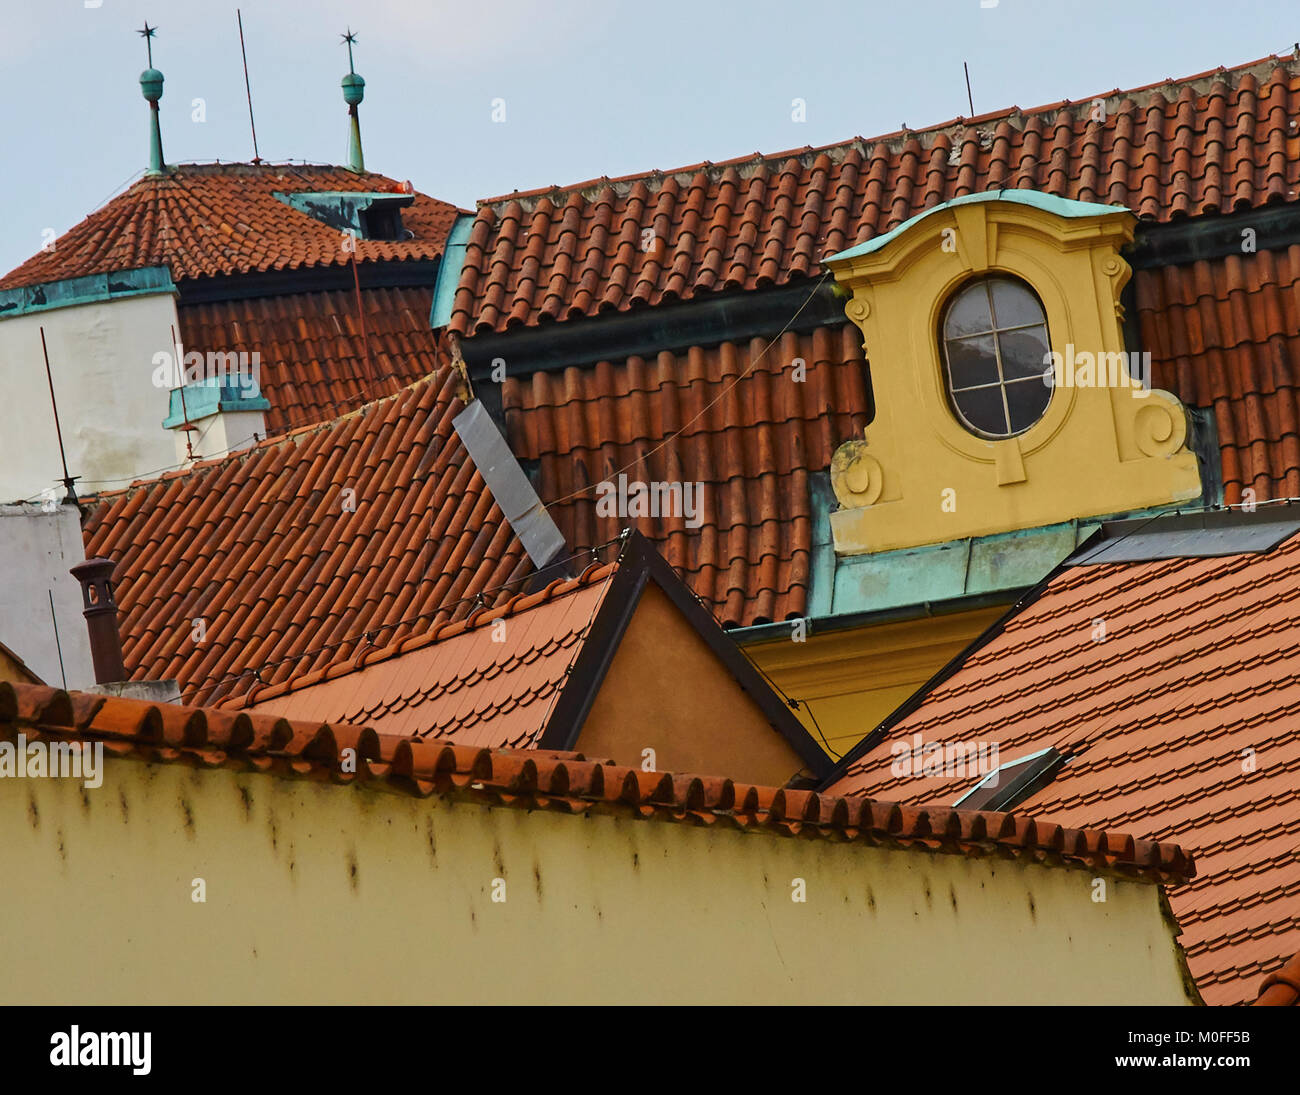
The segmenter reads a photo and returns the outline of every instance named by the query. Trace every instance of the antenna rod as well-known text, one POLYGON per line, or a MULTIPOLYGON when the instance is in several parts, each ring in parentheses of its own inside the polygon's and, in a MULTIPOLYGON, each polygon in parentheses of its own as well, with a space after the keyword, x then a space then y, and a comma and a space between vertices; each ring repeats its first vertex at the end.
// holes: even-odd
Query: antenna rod
POLYGON ((968 100, 970 111, 970 116, 974 117, 975 113, 971 91, 971 87, 968 67, 967 63, 963 60, 963 67, 965 75, 966 87, 968 94, 968 100))
POLYGON ((250 119, 250 124, 254 149, 254 157, 252 162, 256 164, 261 163, 261 159, 258 150, 251 94, 251 90, 242 23, 242 12, 237 7, 237 17, 239 29, 241 49, 250 119))
POLYGON ((57 435, 64 475, 63 481, 68 493, 64 501, 78 504, 74 488, 75 478, 69 475, 56 400, 48 351, 43 325, 39 327, 45 366, 55 421, 57 435))
POLYGON ((57 620, 52 595, 52 590, 47 589, 49 600, 54 634, 58 655, 63 689, 67 689, 66 673, 61 651, 61 644, 59 636, 57 620))
MULTIPOLYGON (((185 386, 184 365, 183 360, 177 360, 177 376, 184 420, 182 429, 186 436, 187 454, 188 459, 192 461, 194 457, 191 436, 191 423, 188 416, 184 392, 185 386)), ((173 348, 173 354, 177 354, 180 348, 177 341, 175 326, 171 325, 171 332, 173 348)))

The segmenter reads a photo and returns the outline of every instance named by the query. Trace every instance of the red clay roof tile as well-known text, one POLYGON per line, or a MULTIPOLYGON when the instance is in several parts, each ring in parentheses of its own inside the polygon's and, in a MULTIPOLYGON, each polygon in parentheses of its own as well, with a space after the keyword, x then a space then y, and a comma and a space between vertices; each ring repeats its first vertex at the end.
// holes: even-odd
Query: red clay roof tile
POLYGON ((827 468, 837 444, 860 433, 868 420, 868 385, 858 329, 845 325, 782 338, 764 354, 765 340, 660 355, 653 361, 634 357, 623 363, 600 362, 590 374, 575 368, 560 374, 536 373, 526 379, 508 377, 502 391, 510 444, 518 459, 540 461, 539 493, 571 549, 578 551, 608 542, 629 522, 650 540, 727 626, 793 618, 805 614, 811 569, 812 522, 808 507, 808 476, 827 468), (597 515, 595 484, 615 480, 622 469, 630 481, 679 481, 704 483, 701 527, 689 529, 682 517, 624 518, 597 515), (797 358, 806 362, 806 381, 796 384, 786 379, 797 358))
MULTIPOLYGON (((352 260, 352 252, 342 249, 342 232, 276 198, 274 194, 314 191, 398 191, 399 183, 380 174, 353 172, 343 167, 287 164, 183 164, 159 176, 145 176, 55 241, 53 248, 37 254, 0 280, 0 290, 94 274, 168 265, 174 280, 322 266, 344 266, 352 260)), ((415 238, 401 241, 355 240, 355 261, 433 259, 441 254, 458 208, 418 193, 412 205, 402 210, 402 222, 415 238)))
POLYGON ((499 748, 527 748, 536 744, 552 706, 606 592, 615 565, 589 568, 579 579, 553 582, 542 592, 519 595, 489 611, 412 636, 364 655, 362 666, 341 662, 271 687, 254 687, 242 700, 254 710, 295 718, 365 724, 382 733, 425 739, 454 738, 455 744, 499 748))
POLYGON ((125 661, 135 679, 177 679, 185 695, 206 702, 237 699, 259 679, 271 685, 353 659, 371 643, 385 645, 454 619, 503 596, 502 587, 531 573, 531 564, 453 430, 451 419, 459 409, 456 372, 446 365, 432 376, 327 425, 297 430, 226 457, 101 496, 83 531, 88 555, 104 555, 118 562, 117 600, 125 661))
POLYGON ((900 809, 897 805, 858 798, 793 792, 738 783, 722 778, 645 772, 585 759, 579 754, 487 748, 410 740, 364 728, 238 714, 242 734, 214 736, 214 727, 230 725, 230 713, 208 708, 176 708, 167 718, 189 720, 192 740, 178 749, 163 745, 158 736, 162 707, 103 695, 89 699, 41 686, 0 682, 0 737, 10 741, 21 731, 28 739, 102 741, 107 751, 152 762, 260 771, 285 778, 303 778, 425 797, 435 794, 490 805, 582 815, 602 814, 766 832, 776 836, 852 841, 870 845, 981 857, 991 854, 1047 865, 1105 870, 1164 884, 1177 884, 1196 876, 1195 864, 1178 846, 1065 828, 1050 822, 1000 813, 900 809), (359 748, 355 772, 343 770, 342 748, 359 748))
POLYGON ((1061 818, 1073 825, 1121 829, 1155 841, 1175 833, 1198 857, 1199 878, 1171 896, 1192 971, 1207 1003, 1239 1003, 1251 998, 1258 978, 1300 948, 1300 863, 1294 854, 1300 834, 1300 743, 1292 717, 1300 701, 1300 619, 1293 594, 1300 577, 1300 535, 1269 553, 1069 567, 1056 574, 1043 594, 1006 620, 1000 633, 968 655, 955 673, 930 691, 918 709, 891 727, 885 741, 856 761, 829 788, 837 793, 881 794, 913 803, 954 802, 974 785, 976 777, 910 777, 891 774, 894 742, 997 742, 1002 764, 1051 746, 1070 758, 1051 781, 1019 807, 1061 818), (1096 620, 1105 620, 1106 639, 1095 642, 1096 620))
POLYGON ((338 417, 365 403, 393 394, 413 381, 436 372, 442 359, 429 319, 432 296, 431 288, 374 288, 361 290, 365 337, 363 341, 354 292, 328 291, 177 305, 182 345, 194 349, 260 353, 261 393, 272 405, 265 415, 267 435, 338 417))
POLYGON ((1094 120, 1093 101, 1003 112, 845 144, 681 169, 510 195, 480 203, 453 305, 451 328, 466 335, 537 324, 543 315, 557 320, 700 296, 724 288, 758 288, 808 277, 822 255, 858 244, 947 199, 997 187, 1031 188, 1078 200, 1127 205, 1144 219, 1166 221, 1178 216, 1230 211, 1293 198, 1300 181, 1300 138, 1287 127, 1300 105, 1300 64, 1291 58, 1272 58, 1167 84, 1104 95, 1105 121, 1094 120))

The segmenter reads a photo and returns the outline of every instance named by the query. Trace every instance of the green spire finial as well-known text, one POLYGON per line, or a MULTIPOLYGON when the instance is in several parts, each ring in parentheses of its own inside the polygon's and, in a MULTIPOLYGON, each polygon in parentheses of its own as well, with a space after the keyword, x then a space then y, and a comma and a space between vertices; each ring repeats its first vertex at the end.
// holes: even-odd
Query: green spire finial
POLYGON ((151 115, 150 174, 161 174, 165 169, 161 140, 158 102, 162 98, 164 78, 162 73, 153 67, 152 56, 152 40, 156 34, 157 27, 150 27, 146 20, 143 29, 136 32, 146 39, 148 67, 139 77, 143 96, 150 104, 151 115))
POLYGON ((358 38, 349 28, 341 38, 348 48, 349 58, 349 73, 342 78, 342 87, 345 101, 348 105, 350 118, 350 131, 348 165, 351 170, 362 173, 365 169, 360 134, 358 106, 364 98, 364 79, 355 72, 352 47, 358 38))

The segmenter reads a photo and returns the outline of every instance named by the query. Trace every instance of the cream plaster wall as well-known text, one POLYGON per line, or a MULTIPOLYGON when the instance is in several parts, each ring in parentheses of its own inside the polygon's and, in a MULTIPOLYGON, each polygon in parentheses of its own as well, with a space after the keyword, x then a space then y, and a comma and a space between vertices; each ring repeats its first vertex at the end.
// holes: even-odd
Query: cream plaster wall
POLYGON ((153 354, 172 348, 172 328, 178 328, 173 296, 163 293, 74 306, 0 320, 0 373, 4 377, 5 397, 0 402, 0 501, 32 500, 62 477, 62 468, 41 345, 40 328, 44 326, 70 475, 80 476, 79 493, 125 486, 130 480, 176 464, 174 439, 161 425, 168 412, 169 390, 153 385, 153 354))
POLYGON ((107 759, 103 786, 88 791, 72 780, 0 779, 0 867, 7 923, 0 937, 0 1001, 7 1003, 534 1003, 1186 1003, 1187 997, 1172 936, 1154 884, 1111 879, 1106 903, 1091 901, 1091 872, 1001 860, 878 849, 610 817, 582 818, 398 796, 252 774, 107 759), (790 900, 795 877, 806 883, 807 902, 790 900), (490 899, 496 878, 506 880, 505 903, 490 899), (205 881, 206 903, 192 901, 194 878, 205 881))

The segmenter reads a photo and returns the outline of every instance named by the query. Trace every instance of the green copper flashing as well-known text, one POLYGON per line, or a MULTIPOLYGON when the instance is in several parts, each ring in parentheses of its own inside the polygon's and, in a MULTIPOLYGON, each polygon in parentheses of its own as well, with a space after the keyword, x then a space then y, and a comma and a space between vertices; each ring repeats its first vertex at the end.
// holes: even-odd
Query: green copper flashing
POLYGON ((823 259, 823 264, 830 264, 863 256, 880 250, 908 231, 923 219, 961 205, 998 201, 1028 206, 1068 218, 1094 217, 1100 215, 1132 214, 1127 207, 1077 201, 1028 189, 1000 189, 965 195, 950 200, 914 216, 883 235, 823 259))
POLYGON ((270 409, 270 402, 255 389, 249 391, 237 385, 219 384, 200 382, 185 385, 183 399, 181 389, 175 389, 169 392, 169 414, 162 424, 164 428, 173 429, 183 425, 187 422, 193 423, 218 413, 244 411, 265 411, 270 409))
POLYGON ((163 294, 177 295, 177 291, 167 267, 149 267, 140 269, 84 276, 0 291, 0 320, 39 312, 136 296, 163 294))
POLYGON ((370 238, 364 215, 373 208, 386 206, 401 209, 414 204, 414 194, 398 192, 334 191, 309 191, 288 193, 276 191, 273 196, 291 207, 341 231, 349 231, 362 239, 370 238))
MULTIPOLYGON (((1109 515, 895 551, 839 557, 821 530, 827 523, 829 486, 822 490, 814 479, 812 500, 819 517, 814 541, 808 616, 821 622, 821 630, 836 626, 835 620, 902 612, 923 606, 929 615, 945 604, 959 605, 1015 592, 1036 584, 1105 521, 1119 519, 1121 515, 1109 515)), ((1178 511, 1178 503, 1124 514, 1123 518, 1146 518, 1178 511)), ((743 633, 732 633, 741 642, 743 633)))
POLYGON ((475 218, 475 214, 460 214, 454 223, 447 240, 435 283, 429 323, 434 330, 443 327, 450 322, 456 290, 465 259, 467 244, 475 218))

